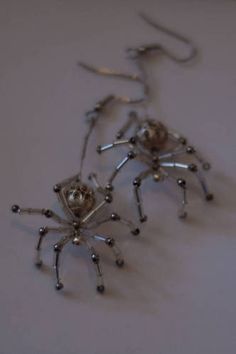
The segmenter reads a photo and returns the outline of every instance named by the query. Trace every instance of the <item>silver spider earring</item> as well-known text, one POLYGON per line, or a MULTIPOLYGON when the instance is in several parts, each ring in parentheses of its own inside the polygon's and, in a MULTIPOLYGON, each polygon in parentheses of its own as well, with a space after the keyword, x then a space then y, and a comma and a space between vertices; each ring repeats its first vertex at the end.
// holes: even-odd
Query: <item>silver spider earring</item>
MULTIPOLYGON (((91 256, 91 260, 95 267, 97 278, 97 291, 103 293, 105 289, 100 263, 100 258, 93 244, 94 241, 103 242, 112 252, 115 258, 115 262, 118 267, 122 267, 124 264, 122 253, 118 247, 114 238, 96 233, 96 228, 102 224, 109 222, 115 222, 123 224, 134 235, 138 235, 141 231, 130 221, 121 217, 117 213, 113 212, 106 218, 99 216, 99 212, 108 204, 112 203, 112 194, 100 185, 94 172, 89 175, 90 184, 83 183, 82 178, 82 174, 83 164, 85 159, 88 142, 96 120, 91 120, 88 132, 84 140, 81 157, 79 173, 55 185, 54 190, 64 213, 65 217, 60 216, 50 209, 28 208, 23 208, 18 205, 13 205, 11 209, 13 213, 34 215, 40 215, 53 220, 59 225, 55 227, 44 226, 39 229, 39 236, 36 248, 36 259, 35 264, 39 269, 42 266, 41 251, 42 244, 45 237, 48 233, 62 234, 63 236, 55 243, 54 248, 55 257, 54 262, 54 266, 56 277, 56 289, 59 290, 63 288, 63 284, 60 275, 60 255, 66 245, 70 242, 77 246, 85 246, 91 256)), ((101 102, 100 101, 92 112, 87 114, 95 118, 103 107, 114 99, 109 97, 101 102)))
MULTIPOLYGON (((195 174, 200 184, 206 200, 209 201, 213 199, 213 195, 209 190, 204 176, 196 163, 185 163, 175 160, 179 157, 186 155, 191 155, 201 166, 203 170, 210 170, 210 164, 201 157, 194 147, 187 145, 187 139, 176 132, 166 127, 166 125, 147 116, 143 118, 139 117, 137 113, 133 111, 129 114, 128 120, 116 135, 116 140, 109 144, 103 145, 97 147, 97 152, 102 153, 108 150, 122 146, 127 146, 129 150, 127 154, 117 165, 109 179, 106 187, 110 192, 113 188, 113 182, 118 174, 128 161, 136 158, 142 161, 146 166, 145 170, 140 173, 133 181, 134 191, 140 222, 147 221, 147 217, 144 213, 141 199, 140 188, 143 180, 152 175, 155 182, 159 182, 169 178, 176 181, 182 192, 182 196, 181 207, 178 214, 181 219, 187 216, 186 208, 187 200, 187 182, 181 177, 175 178, 169 174, 168 170, 174 169, 190 171, 195 174), (133 133, 128 136, 125 135, 133 127, 133 133)), ((106 68, 95 68, 89 65, 82 65, 88 70, 97 73, 101 75, 125 77, 138 77, 144 88, 144 94, 142 102, 148 101, 150 91, 142 60, 144 56, 155 52, 164 54, 177 62, 184 63, 196 57, 197 51, 193 44, 187 39, 181 35, 177 34, 163 26, 156 24, 145 15, 141 15, 144 20, 157 29, 181 41, 190 48, 190 53, 185 57, 179 57, 173 54, 162 45, 159 44, 147 45, 136 48, 129 49, 130 58, 134 61, 140 71, 139 75, 122 74, 106 68)))

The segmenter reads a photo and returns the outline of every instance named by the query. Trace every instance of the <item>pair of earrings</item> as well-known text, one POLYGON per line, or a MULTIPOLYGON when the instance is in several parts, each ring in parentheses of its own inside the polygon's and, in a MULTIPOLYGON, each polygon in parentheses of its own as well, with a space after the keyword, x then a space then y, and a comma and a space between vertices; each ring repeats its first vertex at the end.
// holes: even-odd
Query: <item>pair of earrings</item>
POLYGON ((116 177, 130 160, 136 159, 140 161, 144 167, 140 174, 133 179, 133 188, 140 222, 144 222, 148 219, 144 212, 141 197, 141 185, 146 178, 152 177, 155 182, 160 182, 168 178, 174 181, 180 189, 182 194, 181 206, 178 213, 180 218, 186 218, 187 190, 187 183, 182 177, 176 178, 170 174, 173 169, 189 171, 195 175, 201 186, 205 198, 208 202, 213 199, 213 194, 209 192, 204 176, 201 169, 206 170, 210 169, 210 164, 203 159, 194 147, 188 145, 186 138, 168 128, 163 123, 150 118, 148 114, 141 118, 135 110, 130 112, 127 122, 117 133, 114 141, 106 145, 99 145, 96 151, 100 154, 106 151, 123 146, 127 147, 127 153, 116 166, 105 186, 100 185, 95 173, 89 174, 89 183, 84 183, 82 177, 83 166, 86 159, 86 154, 89 140, 99 118, 109 104, 114 103, 138 105, 147 105, 150 97, 150 90, 145 69, 144 60, 147 56, 154 53, 163 54, 177 62, 184 63, 194 58, 198 51, 188 39, 154 22, 144 14, 140 15, 149 25, 182 42, 190 49, 189 54, 185 57, 178 57, 165 47, 159 44, 144 45, 137 48, 128 48, 128 56, 135 64, 138 70, 138 74, 121 73, 108 69, 95 68, 83 63, 79 64, 84 68, 98 74, 118 77, 138 82, 143 87, 143 96, 136 99, 121 96, 109 95, 97 103, 93 109, 86 113, 88 124, 88 130, 82 147, 79 173, 55 185, 53 189, 63 210, 65 217, 60 216, 50 209, 28 208, 23 208, 18 205, 12 205, 12 212, 19 214, 41 215, 54 221, 59 225, 54 227, 44 226, 39 229, 39 235, 36 247, 36 258, 35 263, 38 268, 42 267, 41 250, 43 241, 48 233, 60 234, 63 236, 54 244, 54 266, 56 278, 56 290, 63 289, 60 273, 60 255, 66 245, 72 242, 76 246, 84 246, 88 251, 95 269, 97 280, 96 288, 98 292, 103 293, 105 289, 100 262, 100 258, 94 246, 95 242, 102 242, 110 249, 114 257, 116 266, 122 267, 125 263, 121 252, 114 238, 97 233, 96 229, 102 224, 109 222, 115 222, 123 224, 134 235, 138 235, 141 230, 130 221, 124 218, 114 211, 108 216, 103 218, 99 215, 102 209, 113 201, 113 184, 116 177), (196 160, 188 164, 178 160, 178 157, 183 157, 190 154, 196 160))

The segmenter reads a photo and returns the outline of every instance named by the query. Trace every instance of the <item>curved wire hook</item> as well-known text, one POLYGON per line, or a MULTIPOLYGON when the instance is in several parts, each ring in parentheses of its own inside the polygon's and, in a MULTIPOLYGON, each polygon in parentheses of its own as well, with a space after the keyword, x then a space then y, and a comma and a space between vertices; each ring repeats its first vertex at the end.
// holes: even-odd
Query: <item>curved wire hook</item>
MULTIPOLYGON (((116 71, 106 67, 96 67, 86 63, 80 61, 78 64, 80 66, 84 69, 95 74, 103 76, 107 76, 117 78, 123 79, 140 83, 145 88, 145 84, 143 80, 140 75, 127 73, 116 71)), ((139 104, 146 101, 147 99, 147 94, 145 89, 144 88, 144 93, 143 97, 142 97, 135 99, 125 96, 112 95, 113 97, 113 101, 116 101, 125 104, 139 104)))
POLYGON ((189 53, 186 57, 181 57, 174 54, 164 46, 160 44, 156 44, 144 45, 137 48, 128 48, 127 51, 131 56, 134 59, 154 51, 158 51, 162 53, 174 61, 178 63, 184 63, 188 62, 193 59, 197 55, 198 51, 195 45, 189 39, 182 35, 152 20, 150 17, 143 13, 139 13, 139 16, 148 24, 157 30, 170 36, 181 42, 186 45, 189 49, 189 53))

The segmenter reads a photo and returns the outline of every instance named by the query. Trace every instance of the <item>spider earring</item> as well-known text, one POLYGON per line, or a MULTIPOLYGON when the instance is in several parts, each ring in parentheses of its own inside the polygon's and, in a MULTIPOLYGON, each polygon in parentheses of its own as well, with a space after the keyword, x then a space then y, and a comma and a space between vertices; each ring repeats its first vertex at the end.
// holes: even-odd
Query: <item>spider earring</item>
POLYGON ((46 235, 51 233, 64 235, 54 244, 54 251, 55 255, 54 262, 54 266, 56 278, 56 289, 59 290, 63 288, 60 273, 60 257, 62 252, 67 244, 71 243, 77 246, 84 246, 90 255, 91 260, 94 265, 97 278, 97 291, 103 293, 105 289, 100 263, 100 258, 93 244, 93 241, 102 242, 109 247, 115 258, 115 262, 118 267, 124 266, 124 260, 121 252, 117 245, 114 238, 97 233, 96 230, 100 225, 110 222, 115 222, 124 225, 133 235, 137 235, 141 232, 132 222, 120 216, 115 212, 104 218, 99 216, 99 212, 104 209, 106 205, 112 203, 113 199, 112 194, 100 185, 98 181, 95 173, 90 173, 89 178, 90 184, 82 182, 82 172, 89 140, 99 114, 108 103, 115 99, 114 95, 107 98, 99 102, 95 107, 93 111, 88 112, 87 116, 91 118, 89 128, 84 140, 82 149, 79 172, 75 175, 57 184, 53 188, 64 213, 65 217, 60 216, 50 209, 28 208, 23 208, 17 205, 13 205, 11 209, 13 213, 33 215, 40 215, 53 220, 58 224, 56 227, 44 226, 39 229, 39 236, 36 248, 36 259, 35 264, 39 269, 42 266, 41 251, 43 241, 46 235))
MULTIPOLYGON (((187 139, 173 130, 169 129, 162 122, 156 121, 147 116, 143 118, 139 117, 137 113, 133 111, 129 114, 128 120, 116 135, 116 140, 106 145, 101 145, 97 147, 97 152, 100 154, 108 150, 122 146, 127 146, 129 150, 127 154, 117 165, 109 179, 106 187, 110 192, 113 188, 113 183, 117 175, 128 162, 133 159, 140 159, 146 166, 145 170, 132 180, 139 218, 141 222, 147 221, 147 217, 144 213, 141 199, 140 188, 143 181, 148 177, 152 176, 155 182, 159 182, 168 178, 177 182, 182 194, 181 206, 178 214, 181 219, 187 216, 186 208, 187 200, 187 182, 181 177, 175 178, 169 174, 168 170, 176 169, 184 171, 185 170, 195 174, 204 194, 205 199, 209 201, 213 199, 213 195, 209 190, 204 176, 195 162, 185 163, 181 161, 177 162, 176 158, 186 155, 190 155, 202 166, 203 170, 210 170, 210 164, 204 160, 194 147, 187 145, 187 139), (133 133, 128 136, 125 135, 133 127, 133 133)), ((82 65, 84 68, 95 73, 102 75, 124 78, 140 78, 137 81, 143 85, 144 96, 140 102, 148 102, 150 90, 144 68, 142 59, 150 53, 158 52, 166 55, 177 62, 185 63, 192 59, 196 56, 197 51, 193 44, 187 39, 181 35, 177 34, 163 26, 156 24, 145 15, 141 15, 146 22, 165 33, 181 41, 190 48, 190 52, 188 56, 184 57, 178 57, 172 53, 163 46, 159 44, 142 46, 134 49, 134 48, 128 50, 130 57, 135 63, 140 71, 140 75, 132 75, 119 73, 109 69, 103 68, 95 68, 86 64, 82 65)))

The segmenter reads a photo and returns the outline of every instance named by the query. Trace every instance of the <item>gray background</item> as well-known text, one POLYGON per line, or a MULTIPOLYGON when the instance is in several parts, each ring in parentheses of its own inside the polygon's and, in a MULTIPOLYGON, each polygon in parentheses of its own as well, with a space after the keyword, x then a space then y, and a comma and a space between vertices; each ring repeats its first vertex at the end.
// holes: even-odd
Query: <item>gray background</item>
MULTIPOLYGON (((0 259, 1 284, 0 301, 1 310, 0 354, 58 354, 62 353, 115 354, 134 353, 157 354, 234 354, 236 349, 236 287, 235 276, 236 264, 235 205, 235 117, 236 107, 235 92, 236 86, 235 63, 236 2, 231 0, 211 1, 164 0, 112 1, 1 0, 0 23, 0 114, 2 123, 0 132, 1 180, 1 236, 0 259), (52 189, 53 184, 75 172, 78 165, 81 139, 85 131, 83 114, 100 98, 109 92, 137 95, 141 92, 136 85, 96 77, 81 70, 75 65, 78 59, 129 71, 135 70, 122 54, 125 46, 156 41, 160 36, 138 18, 136 12, 144 9, 157 19, 194 39, 201 51, 198 60, 187 66, 179 66, 166 59, 154 60, 149 64, 153 94, 151 113, 186 135, 212 162, 213 168, 209 175, 209 183, 216 196, 214 203, 208 205, 201 199, 197 184, 193 181, 189 201, 189 220, 181 223, 176 217, 178 191, 168 183, 156 186, 151 181, 144 186, 144 200, 150 222, 142 228, 143 236, 135 241, 122 227, 103 229, 118 238, 126 259, 126 266, 122 271, 115 268, 106 250, 99 246, 102 256, 107 293, 100 297, 94 290, 94 278, 86 252, 69 246, 63 257, 63 275, 66 288, 61 294, 54 291, 54 279, 49 266, 40 273, 32 264, 38 226, 45 226, 45 220, 38 217, 17 217, 9 212, 10 205, 15 202, 27 206, 58 208, 52 189)), ((91 159, 86 167, 86 173, 95 168, 104 178, 122 153, 118 150, 99 159, 93 152, 97 142, 109 142, 126 116, 126 108, 119 109, 111 116, 104 117, 94 135, 90 151, 91 159)), ((132 206, 131 180, 141 168, 134 162, 119 179, 120 189, 115 204, 125 214, 136 217, 132 206)), ((45 247, 44 257, 48 266, 52 263, 52 248, 45 247)), ((48 236, 48 246, 53 245, 57 236, 48 236)))

